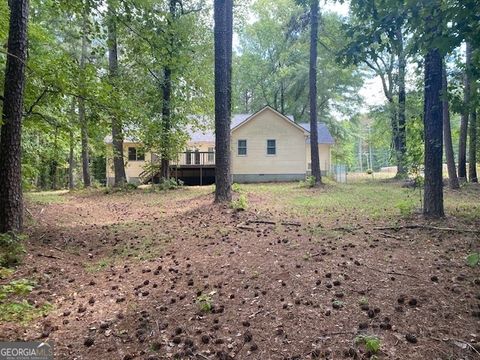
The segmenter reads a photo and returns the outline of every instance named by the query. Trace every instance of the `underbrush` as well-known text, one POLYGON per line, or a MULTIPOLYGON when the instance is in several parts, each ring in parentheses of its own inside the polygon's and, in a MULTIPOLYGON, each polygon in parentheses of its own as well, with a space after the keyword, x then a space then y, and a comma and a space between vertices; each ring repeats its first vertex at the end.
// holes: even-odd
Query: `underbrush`
POLYGON ((25 323, 37 318, 45 315, 52 310, 53 306, 51 304, 47 303, 40 305, 33 304, 25 299, 34 289, 35 284, 34 282, 26 279, 20 279, 18 280, 14 280, 0 287, 0 322, 12 322, 25 323))

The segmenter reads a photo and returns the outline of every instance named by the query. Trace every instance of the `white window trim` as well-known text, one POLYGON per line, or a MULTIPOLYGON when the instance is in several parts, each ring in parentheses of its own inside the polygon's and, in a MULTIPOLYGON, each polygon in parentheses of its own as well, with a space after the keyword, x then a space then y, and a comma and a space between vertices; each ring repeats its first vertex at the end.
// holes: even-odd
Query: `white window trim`
POLYGON ((238 139, 237 142, 237 150, 236 152, 238 157, 246 157, 248 154, 248 143, 247 139, 238 139), (239 154, 239 148, 240 150, 239 142, 241 141, 245 141, 245 154, 239 154))
POLYGON ((266 144, 266 156, 272 157, 277 156, 277 144, 276 139, 267 139, 266 144), (270 141, 275 141, 275 153, 273 154, 269 154, 268 151, 269 148, 268 143, 270 141))

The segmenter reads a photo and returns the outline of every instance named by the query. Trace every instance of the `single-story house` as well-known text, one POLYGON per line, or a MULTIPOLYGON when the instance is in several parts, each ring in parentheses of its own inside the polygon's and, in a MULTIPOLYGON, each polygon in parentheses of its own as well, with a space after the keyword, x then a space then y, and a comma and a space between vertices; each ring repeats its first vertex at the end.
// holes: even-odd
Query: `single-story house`
MULTIPOLYGON (((231 124, 231 171, 234 183, 294 181, 303 180, 310 172, 311 165, 310 156, 310 123, 296 123, 292 116, 286 116, 268 106, 253 114, 242 114, 233 116, 231 124)), ((199 185, 215 183, 215 136, 213 131, 189 131, 190 139, 184 152, 179 154, 177 159, 171 162, 171 174, 188 184, 199 185)), ((158 157, 154 154, 141 152, 142 144, 127 137, 124 142, 124 153, 126 160, 126 175, 129 182, 138 184, 156 180, 157 174, 148 173, 145 168, 148 163, 158 162, 158 157)), ((334 144, 334 140, 325 124, 318 123, 318 143, 321 169, 322 173, 328 172, 331 165, 331 149, 334 144)), ((112 184, 114 179, 112 159, 107 159, 107 184, 112 184)), ((107 146, 111 146, 111 137, 106 137, 107 146)))

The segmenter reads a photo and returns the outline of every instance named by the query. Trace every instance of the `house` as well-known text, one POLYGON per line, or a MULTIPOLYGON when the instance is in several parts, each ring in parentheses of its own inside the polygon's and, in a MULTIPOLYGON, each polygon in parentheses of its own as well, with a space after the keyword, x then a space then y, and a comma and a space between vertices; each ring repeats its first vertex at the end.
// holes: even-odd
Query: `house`
MULTIPOLYGON (((310 123, 296 123, 292 116, 286 116, 268 106, 251 115, 243 114, 233 116, 231 124, 231 169, 233 181, 240 183, 294 181, 303 180, 310 172, 311 165, 310 158, 310 123)), ((201 185, 215 183, 215 136, 213 132, 203 131, 189 131, 190 138, 185 152, 178 154, 178 158, 171 162, 171 174, 190 185, 201 185)), ((129 182, 136 183, 145 183, 158 180, 157 174, 149 172, 147 164, 158 162, 158 158, 155 154, 143 153, 141 144, 127 137, 124 142, 124 153, 126 160, 126 174, 129 182)), ((334 144, 334 140, 325 124, 318 123, 318 141, 321 170, 324 174, 329 171, 331 163, 331 148, 334 144)), ((112 159, 107 159, 107 178, 108 184, 112 184, 114 179, 112 159)), ((106 138, 106 144, 111 147, 111 138, 106 138)))

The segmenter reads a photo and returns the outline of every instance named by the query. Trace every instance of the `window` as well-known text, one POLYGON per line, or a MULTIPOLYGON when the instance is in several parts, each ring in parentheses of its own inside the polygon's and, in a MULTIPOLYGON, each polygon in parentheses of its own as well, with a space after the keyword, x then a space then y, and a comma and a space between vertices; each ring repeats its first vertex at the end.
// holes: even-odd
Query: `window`
POLYGON ((274 139, 271 139, 267 140, 267 155, 276 155, 276 140, 274 139))
POLYGON ((208 163, 213 163, 215 161, 214 154, 214 147, 208 147, 208 163))
POLYGON ((136 147, 129 147, 128 150, 128 160, 131 161, 143 161, 145 160, 145 156, 144 152, 140 149, 137 149, 136 147))
POLYGON ((238 140, 238 155, 241 156, 246 156, 247 154, 247 140, 238 140))
POLYGON ((200 153, 198 149, 196 149, 194 153, 195 155, 195 163, 196 165, 200 165, 200 153))

